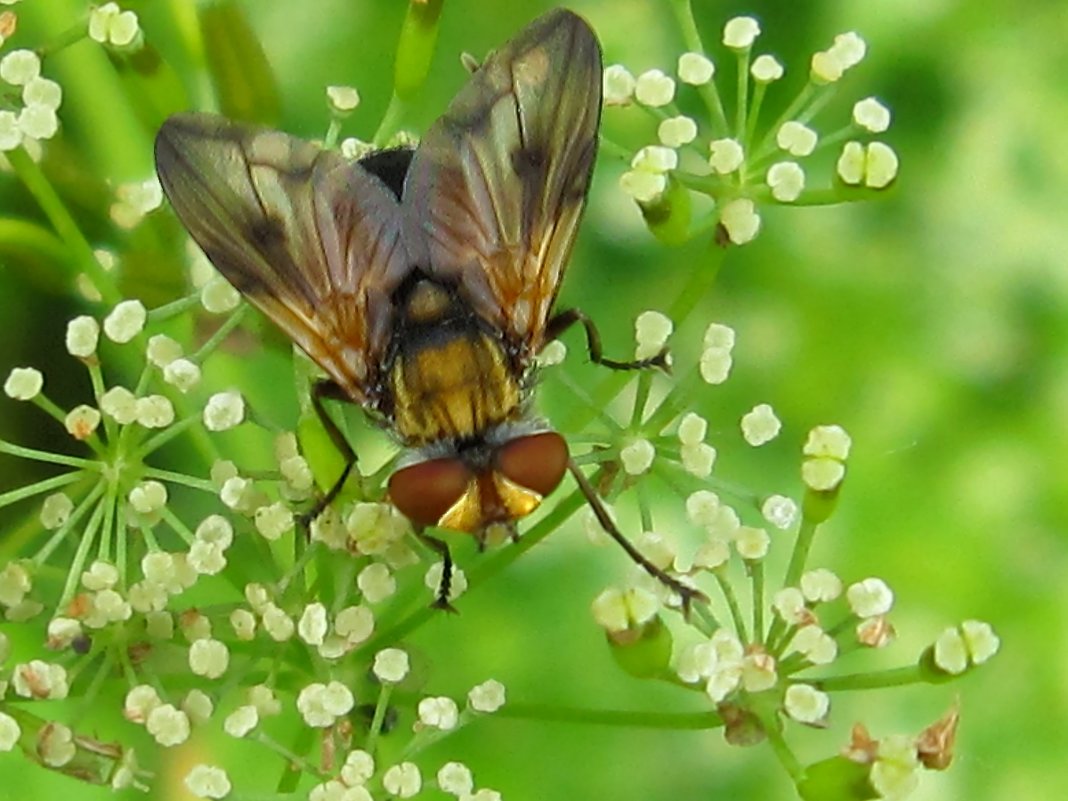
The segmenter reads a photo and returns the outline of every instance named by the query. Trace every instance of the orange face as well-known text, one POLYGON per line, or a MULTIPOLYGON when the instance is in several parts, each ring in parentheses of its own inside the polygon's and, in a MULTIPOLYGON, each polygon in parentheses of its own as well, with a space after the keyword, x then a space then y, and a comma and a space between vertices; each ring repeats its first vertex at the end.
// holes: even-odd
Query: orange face
POLYGON ((566 469, 569 456, 566 442, 557 432, 546 431, 517 437, 496 448, 492 453, 489 464, 481 468, 470 465, 459 455, 432 459, 401 468, 389 479, 389 497, 398 509, 418 525, 432 525, 479 534, 493 524, 508 524, 532 512, 559 484, 566 469))

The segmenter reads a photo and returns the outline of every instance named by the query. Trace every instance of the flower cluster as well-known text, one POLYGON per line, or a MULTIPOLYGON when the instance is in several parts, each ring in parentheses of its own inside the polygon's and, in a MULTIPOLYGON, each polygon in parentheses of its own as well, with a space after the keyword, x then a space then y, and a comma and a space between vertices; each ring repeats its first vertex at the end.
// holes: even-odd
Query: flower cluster
POLYGON ((618 155, 630 158, 629 168, 618 180, 623 191, 637 202, 652 232, 666 242, 681 241, 692 234, 690 192, 710 197, 715 203, 714 218, 727 242, 740 245, 749 242, 760 232, 760 204, 831 204, 867 197, 857 189, 882 190, 892 183, 898 172, 898 159, 891 147, 880 141, 863 142, 858 138, 886 132, 890 123, 890 110, 873 96, 855 103, 851 123, 821 136, 811 123, 845 74, 863 60, 867 44, 854 32, 838 35, 828 49, 812 55, 807 83, 770 123, 760 118, 768 90, 785 75, 785 66, 771 54, 753 54, 761 29, 754 17, 737 17, 726 22, 721 42, 737 69, 738 94, 733 114, 726 108, 716 84, 717 66, 694 31, 687 42, 693 49, 680 55, 672 76, 655 67, 635 76, 621 63, 607 67, 604 74, 605 105, 640 108, 656 122, 656 143, 641 147, 632 157, 624 147, 608 143, 618 155), (803 160, 834 147, 841 147, 831 187, 812 188, 803 160), (706 120, 682 113, 675 99, 680 91, 696 93, 707 114, 706 120))
MULTIPOLYGON (((834 692, 945 681, 989 660, 999 649, 999 639, 987 623, 970 619, 948 629, 907 666, 853 675, 834 670, 855 651, 890 647, 896 636, 890 617, 895 596, 884 580, 872 576, 848 582, 827 567, 807 567, 807 556, 818 529, 833 513, 844 478, 852 440, 839 425, 816 426, 807 434, 799 472, 804 493, 799 502, 782 495, 746 491, 714 474, 716 448, 706 443, 707 421, 685 407, 694 388, 683 379, 659 393, 650 392, 649 382, 659 380, 647 374, 636 377, 631 408, 600 416, 602 435, 592 452, 577 459, 616 479, 605 485, 608 499, 633 491, 645 529, 635 544, 651 565, 718 600, 694 606, 674 630, 665 625, 665 613, 687 606, 672 588, 637 565, 628 583, 604 590, 591 605, 619 664, 634 677, 669 680, 705 694, 729 743, 749 745, 770 738, 778 755, 790 754, 786 724, 823 728, 830 725, 834 692), (651 477, 672 490, 697 536, 696 541, 655 525, 666 505, 646 488, 651 477), (780 587, 774 590, 765 567, 774 548, 786 548, 792 539, 792 553, 780 587)), ((951 761, 957 715, 956 709, 915 736, 892 735, 874 740, 859 723, 841 757, 795 770, 795 779, 804 797, 816 776, 824 789, 833 784, 839 797, 854 798, 845 789, 858 782, 883 798, 900 798, 916 784, 921 769, 945 769, 951 761)), ((691 382, 722 383, 729 375, 735 333, 716 322, 707 328, 696 368, 683 371, 691 382)), ((783 425, 771 406, 763 402, 741 417, 739 434, 750 447, 761 447, 779 435, 783 425)), ((673 325, 665 315, 647 311, 636 319, 637 354, 655 353, 663 348, 673 325)), ((587 529, 596 536, 600 526, 590 514, 587 529)))

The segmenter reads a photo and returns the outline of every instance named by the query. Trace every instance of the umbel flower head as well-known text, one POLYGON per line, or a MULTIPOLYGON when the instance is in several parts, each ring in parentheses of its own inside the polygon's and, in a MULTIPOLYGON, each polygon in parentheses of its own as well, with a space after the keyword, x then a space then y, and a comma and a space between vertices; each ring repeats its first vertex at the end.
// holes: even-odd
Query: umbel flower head
POLYGON ((655 124, 655 143, 645 145, 629 156, 626 148, 608 143, 618 155, 629 158, 629 168, 619 179, 620 188, 638 204, 653 234, 672 244, 704 229, 704 222, 691 220, 693 209, 690 192, 713 199, 712 219, 725 242, 741 245, 753 240, 761 228, 760 206, 767 204, 826 205, 862 199, 888 187, 896 178, 899 162, 891 146, 870 137, 886 132, 890 123, 890 111, 874 96, 855 102, 851 121, 821 132, 817 117, 845 77, 865 58, 866 42, 854 31, 836 36, 828 48, 813 55, 807 69, 807 81, 795 97, 785 99, 776 91, 788 68, 772 54, 757 54, 761 29, 757 18, 745 16, 730 19, 722 30, 720 54, 705 49, 695 31, 687 40, 693 49, 680 55, 670 73, 656 67, 634 75, 622 64, 607 66, 604 75, 605 104, 647 114, 655 124), (716 64, 733 60, 730 78, 737 86, 734 109, 726 107, 716 80, 721 77, 716 64), (834 173, 826 179, 812 181, 813 158, 828 149, 837 153, 834 173), (694 93, 703 108, 703 115, 690 115, 680 112, 678 96, 694 93))

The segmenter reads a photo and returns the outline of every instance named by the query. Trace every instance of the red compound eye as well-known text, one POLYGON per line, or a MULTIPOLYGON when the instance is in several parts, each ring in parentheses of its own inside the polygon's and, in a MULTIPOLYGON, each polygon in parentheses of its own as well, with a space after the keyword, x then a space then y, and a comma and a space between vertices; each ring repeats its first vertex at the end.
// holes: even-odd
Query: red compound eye
POLYGON ((419 525, 436 525, 447 511, 463 496, 474 474, 457 458, 441 458, 418 463, 398 470, 389 479, 389 497, 400 512, 419 525))
POLYGON ((567 444, 563 437, 554 431, 518 437, 504 444, 498 449, 496 457, 498 471, 511 481, 544 497, 551 493, 559 484, 567 467, 569 456, 567 444))

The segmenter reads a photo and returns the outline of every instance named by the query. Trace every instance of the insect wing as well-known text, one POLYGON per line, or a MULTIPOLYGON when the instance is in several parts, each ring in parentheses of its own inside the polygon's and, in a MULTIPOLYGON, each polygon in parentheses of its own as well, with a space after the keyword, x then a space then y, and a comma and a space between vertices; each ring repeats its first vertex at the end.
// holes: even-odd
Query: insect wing
POLYGON ((596 151, 602 84, 601 56, 598 42, 585 20, 562 8, 540 17, 485 61, 422 140, 408 174, 404 192, 414 248, 426 248, 418 256, 435 276, 456 282, 465 298, 479 314, 502 330, 528 357, 541 347, 545 328, 582 215, 596 151))
POLYGON ((237 124, 215 115, 192 113, 169 117, 158 134, 155 149, 157 169, 163 188, 181 221, 215 266, 238 290, 286 332, 355 401, 364 402, 377 365, 387 345, 392 323, 389 296, 410 269, 401 234, 401 216, 397 199, 377 177, 339 155, 279 132, 237 124))

